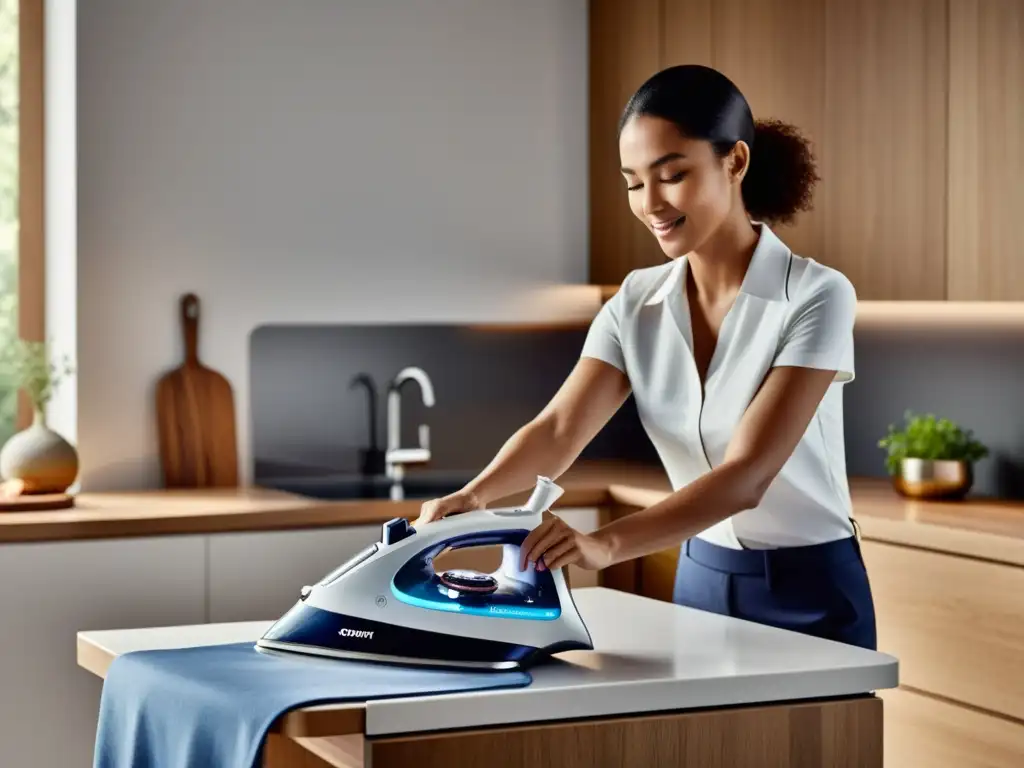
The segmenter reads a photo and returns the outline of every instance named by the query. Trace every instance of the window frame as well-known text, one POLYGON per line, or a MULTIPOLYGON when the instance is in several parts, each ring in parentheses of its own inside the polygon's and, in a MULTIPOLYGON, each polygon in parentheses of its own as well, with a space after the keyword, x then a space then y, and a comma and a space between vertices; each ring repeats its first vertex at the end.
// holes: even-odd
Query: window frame
MULTIPOLYGON (((45 0, 19 0, 19 97, 18 157, 19 169, 18 212, 18 330, 20 338, 40 342, 45 339, 45 119, 44 101, 45 73, 45 0)), ((24 429, 32 420, 32 409, 27 395, 22 390, 18 397, 17 429, 24 429)))

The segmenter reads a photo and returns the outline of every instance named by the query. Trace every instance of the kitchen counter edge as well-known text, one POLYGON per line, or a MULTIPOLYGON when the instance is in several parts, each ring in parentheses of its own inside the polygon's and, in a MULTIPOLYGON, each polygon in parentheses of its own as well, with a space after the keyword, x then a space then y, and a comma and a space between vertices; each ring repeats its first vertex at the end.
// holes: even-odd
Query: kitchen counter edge
MULTIPOLYGON (((274 490, 256 487, 233 489, 92 492, 79 494, 74 508, 66 510, 0 513, 0 543, 14 543, 142 536, 203 534, 379 524, 395 517, 416 518, 423 500, 392 501, 384 499, 325 501, 274 490)), ((973 498, 947 502, 910 500, 899 496, 885 479, 853 478, 850 483, 855 517, 865 539, 922 548, 1024 566, 1024 502, 973 498)), ((669 481, 660 467, 626 462, 580 462, 557 480, 566 489, 555 508, 597 507, 627 509, 652 505, 670 493, 669 481)), ((492 507, 524 503, 530 494, 524 492, 493 503, 492 507)))

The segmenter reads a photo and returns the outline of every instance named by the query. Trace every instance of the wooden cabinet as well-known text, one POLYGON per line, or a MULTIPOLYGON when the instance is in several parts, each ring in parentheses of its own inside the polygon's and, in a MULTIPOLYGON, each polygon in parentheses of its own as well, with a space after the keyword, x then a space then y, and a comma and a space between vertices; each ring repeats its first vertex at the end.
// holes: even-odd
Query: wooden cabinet
POLYGON ((665 257, 648 230, 629 210, 625 180, 620 172, 617 127, 620 116, 630 97, 646 79, 660 69, 659 42, 661 36, 660 15, 661 0, 591 0, 589 18, 589 83, 590 271, 591 282, 602 284, 618 284, 627 272, 634 268, 662 263, 665 257))
POLYGON ((1024 567, 866 540, 862 547, 870 578, 877 612, 879 649, 899 658, 901 688, 882 693, 885 706, 885 756, 887 765, 925 765, 936 768, 1004 767, 1024 765, 1024 599, 1024 567))
POLYGON ((889 766, 926 766, 930 768, 1020 768, 1024 754, 1024 725, 902 688, 877 691, 884 705, 884 765, 889 766))
POLYGON ((861 300, 1024 299, 1024 262, 1018 257, 1024 238, 1015 218, 1024 207, 1024 148, 1024 58, 1017 53, 1024 45, 1024 6, 1016 0, 720 0, 663 0, 660 13, 653 2, 591 1, 591 283, 618 284, 629 270, 662 261, 653 237, 631 216, 616 168, 617 149, 611 139, 618 115, 633 91, 651 71, 687 61, 708 64, 726 73, 743 90, 757 118, 779 118, 798 126, 814 145, 820 177, 813 209, 777 231, 796 252, 840 269, 854 282, 861 300))
POLYGON ((169 536, 156 538, 17 544, 5 544, 0 550, 0 646, 0 762, 3 766, 90 768, 92 762, 102 681, 76 666, 75 639, 77 631, 202 623, 205 617, 205 536, 169 536))
POLYGON ((948 192, 949 299, 1024 301, 1024 234, 1019 221, 1024 209, 1024 55, 1024 4, 1018 0, 950 0, 949 182, 948 192))
POLYGON ((946 298, 945 190, 946 174, 946 94, 948 77, 945 3, 930 0, 827 0, 825 34, 820 48, 826 75, 821 93, 824 122, 823 141, 818 150, 822 180, 816 204, 824 218, 824 236, 819 253, 812 256, 843 271, 853 281, 861 300, 937 300, 946 298))
MULTIPOLYGON (((717 0, 714 5, 713 21, 706 30, 713 56, 707 63, 721 71, 736 83, 747 99, 756 118, 777 118, 797 126, 818 150, 819 174, 823 161, 825 117, 822 100, 826 75, 821 46, 825 31, 825 6, 821 0, 717 0)), ((824 262, 823 221, 826 185, 823 181, 818 187, 815 209, 802 214, 793 225, 779 225, 775 230, 796 253, 813 254, 824 262)), ((673 0, 668 3, 681 24, 687 24, 689 0, 673 0)), ((666 66, 686 61, 669 57, 666 66)))
POLYGON ((862 547, 870 578, 876 607, 879 649, 900 658, 900 681, 903 685, 1024 722, 1024 598, 1024 568, 867 540, 862 547))

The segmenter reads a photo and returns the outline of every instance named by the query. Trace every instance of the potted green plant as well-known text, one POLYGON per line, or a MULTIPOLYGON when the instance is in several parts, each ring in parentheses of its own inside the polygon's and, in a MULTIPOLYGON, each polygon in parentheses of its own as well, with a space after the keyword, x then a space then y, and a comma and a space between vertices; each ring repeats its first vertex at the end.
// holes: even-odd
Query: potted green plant
POLYGON ((0 475, 5 481, 20 480, 23 484, 22 492, 27 494, 64 493, 78 475, 78 453, 71 444, 47 425, 45 409, 57 387, 75 371, 67 355, 58 361, 52 359, 48 342, 30 341, 18 338, 0 350, 0 371, 10 387, 16 387, 25 391, 32 406, 33 418, 30 426, 10 437, 0 450, 0 475))
POLYGON ((989 455, 988 447, 974 437, 972 430, 966 430, 950 419, 937 417, 932 413, 918 414, 908 410, 904 415, 904 425, 901 430, 891 423, 886 434, 877 444, 886 451, 886 468, 898 493, 915 498, 962 498, 970 489, 974 482, 973 463, 989 455))

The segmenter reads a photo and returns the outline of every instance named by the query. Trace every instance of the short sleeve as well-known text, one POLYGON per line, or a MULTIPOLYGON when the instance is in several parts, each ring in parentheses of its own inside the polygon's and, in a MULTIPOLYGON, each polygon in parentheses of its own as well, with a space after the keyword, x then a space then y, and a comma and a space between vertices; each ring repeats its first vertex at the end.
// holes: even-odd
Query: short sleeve
POLYGON ((622 307, 626 281, 624 280, 618 291, 601 307, 590 326, 581 351, 581 357, 596 358, 614 366, 625 373, 626 367, 622 346, 621 332, 622 307))
POLYGON ((774 366, 794 366, 836 370, 835 381, 845 383, 855 378, 853 333, 857 307, 856 291, 851 282, 839 271, 829 270, 806 295, 795 309, 785 330, 774 362, 774 366))

